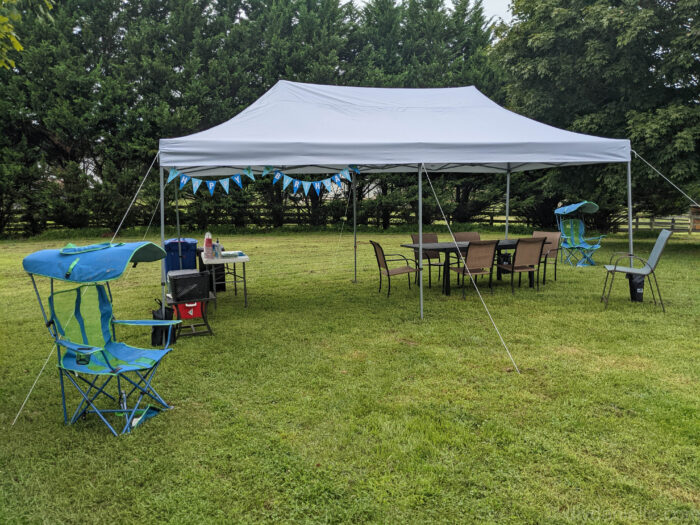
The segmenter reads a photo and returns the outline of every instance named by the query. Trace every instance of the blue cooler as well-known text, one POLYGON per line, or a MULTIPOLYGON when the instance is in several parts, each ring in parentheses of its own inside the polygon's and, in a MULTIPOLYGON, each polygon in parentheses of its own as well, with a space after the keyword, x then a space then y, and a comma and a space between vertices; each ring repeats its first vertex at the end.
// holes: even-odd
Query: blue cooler
POLYGON ((197 240, 192 238, 173 238, 167 239, 164 243, 164 248, 166 252, 165 267, 166 265, 166 276, 169 271, 181 270, 196 269, 197 253, 197 240), (180 266, 180 251, 182 258, 180 266))

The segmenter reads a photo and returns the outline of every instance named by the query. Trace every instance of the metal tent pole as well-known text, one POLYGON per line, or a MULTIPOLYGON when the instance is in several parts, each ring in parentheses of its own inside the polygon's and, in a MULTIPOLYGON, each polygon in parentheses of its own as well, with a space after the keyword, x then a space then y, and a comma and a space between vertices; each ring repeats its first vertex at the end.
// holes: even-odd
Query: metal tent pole
POLYGON ((176 219, 176 227, 178 242, 178 251, 179 269, 183 270, 182 263, 181 237, 179 214, 178 187, 177 182, 174 186, 175 190, 175 197, 176 219))
POLYGON ((628 231, 629 253, 633 254, 633 238, 632 215, 633 211, 632 204, 632 196, 631 173, 631 159, 627 164, 627 187, 628 221, 628 231))
POLYGON ((508 239, 509 227, 509 219, 510 197, 510 186, 511 174, 510 163, 507 166, 507 173, 506 196, 506 204, 505 235, 505 239, 508 239))
POLYGON ((422 232, 423 234, 422 199, 422 164, 419 164, 417 173, 418 177, 418 232, 419 240, 418 261, 419 285, 420 319, 424 319, 423 278, 423 237, 422 232))
POLYGON ((353 199, 353 227, 354 249, 354 278, 353 283, 357 283, 357 203, 356 178, 357 174, 352 175, 352 183, 351 183, 353 199))
MULTIPOLYGON (((165 233, 164 226, 165 228, 164 199, 164 169, 161 165, 160 170, 160 213, 161 225, 160 229, 161 237, 161 247, 165 249, 164 243, 165 239, 165 233)), ((161 263, 161 278, 162 300, 161 308, 163 315, 165 312, 165 287, 166 283, 165 278, 165 257, 161 263)))

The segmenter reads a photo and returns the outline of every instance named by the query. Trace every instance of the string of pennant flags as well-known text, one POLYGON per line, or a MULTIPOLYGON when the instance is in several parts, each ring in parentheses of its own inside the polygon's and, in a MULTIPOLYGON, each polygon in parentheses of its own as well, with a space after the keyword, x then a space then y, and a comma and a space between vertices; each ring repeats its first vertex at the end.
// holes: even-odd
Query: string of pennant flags
MULTIPOLYGON (((290 187, 293 195, 301 189, 306 196, 311 188, 319 195, 323 189, 331 193, 333 182, 340 188, 344 179, 351 183, 352 179, 351 171, 360 175, 359 169, 353 165, 332 176, 318 181, 302 181, 289 176, 282 172, 271 167, 265 167, 260 177, 264 177, 272 173, 272 185, 281 182, 283 191, 290 187)), ((256 180, 252 169, 248 167, 239 173, 229 177, 206 180, 187 175, 173 168, 170 170, 166 185, 179 177, 179 190, 184 189, 190 182, 195 195, 203 182, 212 197, 218 183, 228 195, 231 181, 242 190, 243 175, 254 181, 256 180)))

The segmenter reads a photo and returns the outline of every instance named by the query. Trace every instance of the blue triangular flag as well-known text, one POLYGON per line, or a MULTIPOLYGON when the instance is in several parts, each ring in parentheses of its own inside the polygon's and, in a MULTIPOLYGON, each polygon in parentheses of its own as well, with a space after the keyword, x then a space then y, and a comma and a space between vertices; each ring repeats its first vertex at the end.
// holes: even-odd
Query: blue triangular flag
POLYGON ((227 194, 229 193, 229 189, 230 179, 228 178, 223 178, 225 179, 220 179, 219 181, 222 186, 227 194))
POLYGON ((263 169, 261 177, 265 177, 268 173, 272 172, 274 168, 270 166, 265 166, 263 169))
POLYGON ((301 181, 294 179, 293 182, 292 186, 293 188, 293 194, 295 194, 298 190, 301 185, 301 181))
POLYGON ((342 182, 340 176, 337 174, 332 177, 332 181, 336 183, 338 186, 342 188, 342 182))
POLYGON ((208 188, 210 192, 211 193, 209 194, 213 196, 214 190, 216 186, 216 182, 215 180, 211 180, 209 181, 205 181, 208 188))
POLYGON ((313 183, 313 186, 318 196, 319 195, 320 195, 321 186, 321 182, 317 181, 313 183))
POLYGON ((193 193, 195 193, 195 195, 197 191, 202 182, 202 179, 192 178, 192 183, 193 193))
POLYGON ((330 179, 325 179, 322 181, 321 181, 328 192, 332 192, 331 179, 329 178, 330 179))
POLYGON ((249 167, 248 167, 244 170, 244 174, 254 181, 255 179, 254 175, 251 168, 249 167))
POLYGON ((277 183, 280 179, 281 180, 284 174, 283 173, 279 171, 275 171, 275 173, 273 179, 273 184, 277 183))
POLYGON ((349 168, 357 174, 359 175, 360 173, 359 169, 355 166, 354 165, 350 165, 349 168))
POLYGON ((283 190, 287 188, 290 183, 291 183, 293 179, 285 174, 283 177, 283 190))
POLYGON ((302 185, 304 190, 304 194, 307 195, 308 195, 308 191, 311 186, 311 182, 303 181, 302 180, 302 185))
POLYGON ((341 171, 340 175, 344 178, 351 182, 352 181, 351 177, 347 168, 346 168, 341 171))
POLYGON ((242 184, 241 177, 240 173, 235 175, 230 178, 242 189, 242 184))
POLYGON ((171 168, 166 184, 170 183, 173 179, 177 178, 180 174, 180 172, 173 168, 171 168))
POLYGON ((183 189, 185 185, 189 182, 190 178, 189 176, 182 174, 180 177, 180 182, 179 189, 183 189))

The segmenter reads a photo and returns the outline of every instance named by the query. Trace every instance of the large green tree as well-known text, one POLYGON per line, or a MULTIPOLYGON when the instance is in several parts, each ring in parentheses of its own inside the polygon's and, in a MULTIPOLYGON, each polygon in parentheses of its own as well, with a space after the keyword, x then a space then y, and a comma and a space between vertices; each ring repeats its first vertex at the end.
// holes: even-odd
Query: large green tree
MULTIPOLYGON (((698 15, 700 8, 699 0, 661 1, 599 0, 513 0, 513 24, 505 31, 495 49, 508 76, 507 91, 508 103, 513 109, 533 118, 561 127, 588 134, 632 139, 632 147, 681 185, 697 184, 700 161, 700 108, 698 94, 700 68, 698 15)), ((522 214, 551 201, 587 198, 601 203, 600 227, 608 227, 625 203, 624 167, 612 165, 536 174, 526 178, 522 196, 516 184, 515 207, 523 201, 522 214), (539 195, 529 201, 526 192, 535 177, 539 195)), ((635 209, 660 214, 682 209, 685 205, 676 192, 637 163, 634 172, 635 209)), ((532 217, 540 215, 542 210, 537 210, 532 217)))

